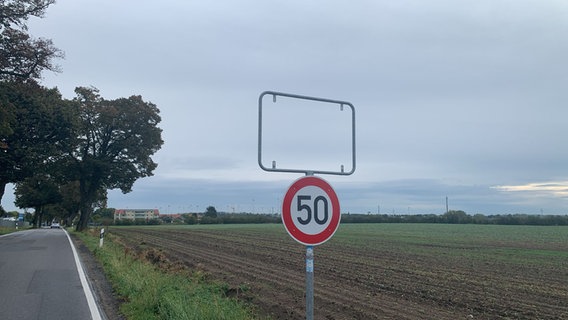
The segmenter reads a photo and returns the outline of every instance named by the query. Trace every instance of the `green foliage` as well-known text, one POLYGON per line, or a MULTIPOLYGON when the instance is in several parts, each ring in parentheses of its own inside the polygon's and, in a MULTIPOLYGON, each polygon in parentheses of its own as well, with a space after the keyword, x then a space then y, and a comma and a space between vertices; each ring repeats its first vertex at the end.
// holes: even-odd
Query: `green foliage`
POLYGON ((17 211, 9 211, 11 212, 6 212, 6 216, 9 217, 18 218, 19 216, 19 212, 17 211))
POLYGON ((126 252, 124 248, 114 242, 110 231, 105 240, 104 248, 98 248, 98 241, 97 232, 90 234, 83 233, 79 234, 81 238, 94 253, 97 258, 101 263, 117 294, 125 301, 121 306, 121 310, 128 319, 196 319, 233 319, 237 320, 254 318, 246 307, 231 299, 225 298, 222 284, 206 282, 202 273, 198 272, 192 273, 185 272, 171 273, 166 273, 150 263, 139 260, 126 252))
POLYGON ((43 175, 36 175, 29 178, 18 184, 17 184, 15 193, 16 197, 15 202, 17 206, 24 208, 35 208, 60 202, 62 198, 60 193, 58 191, 58 185, 49 176, 43 175))
POLYGON ((0 7, 0 30, 7 28, 15 28, 17 27, 26 30, 27 28, 25 23, 30 16, 43 17, 45 11, 51 4, 55 3, 55 0, 2 0, 0 7))
POLYGON ((97 208, 99 209, 95 210, 95 214, 101 215, 100 216, 100 217, 105 218, 109 218, 114 219, 115 208, 97 208))
POLYGON ((204 215, 207 218, 217 218, 217 211, 214 206, 208 206, 204 215))
POLYGON ((70 226, 80 210, 81 204, 79 185, 79 181, 68 181, 60 185, 59 189, 62 196, 62 200, 59 204, 63 217, 66 221, 66 225, 70 226))
POLYGON ((200 224, 216 224, 220 223, 220 221, 217 217, 203 216, 199 221, 200 224))
POLYGON ((122 220, 117 220, 112 224, 114 224, 118 226, 123 226, 144 225, 159 225, 161 224, 161 220, 157 219, 148 219, 150 220, 142 219, 137 219, 133 220, 127 219, 120 219, 122 220))
POLYGON ((471 222, 471 217, 464 212, 464 211, 460 210, 454 211, 456 210, 450 210, 442 215, 441 220, 445 222, 446 223, 458 224, 459 223, 467 223, 471 222))
POLYGON ((269 223, 281 223, 280 215, 271 215, 257 214, 243 213, 241 214, 223 214, 219 216, 220 223, 225 224, 248 224, 269 223))
POLYGON ((25 83, 0 81, 0 103, 7 116, 0 121, 0 193, 0 201, 7 183, 21 184, 18 188, 27 190, 20 193, 19 207, 37 207, 53 202, 54 196, 46 202, 47 191, 61 196, 57 199, 67 221, 73 220, 77 212, 82 212, 77 227, 80 231, 88 225, 94 207, 105 207, 107 190, 119 188, 125 193, 130 192, 133 184, 138 178, 151 176, 157 165, 150 157, 162 146, 161 129, 156 126, 161 120, 157 107, 152 103, 143 101, 140 96, 107 100, 100 97, 97 90, 92 88, 76 88, 77 98, 72 101, 63 100, 57 89, 46 89, 31 81, 25 83), (49 190, 33 188, 37 183, 24 181, 32 177, 38 179, 49 180, 52 184, 49 190), (35 200, 30 199, 33 190, 35 200), (46 194, 42 199, 36 195, 46 194))
MULTIPOLYGON (((7 183, 19 183, 40 173, 59 181, 58 188, 53 188, 53 192, 57 192, 59 188, 68 187, 69 195, 60 200, 67 222, 73 220, 77 212, 82 212, 76 229, 81 230, 88 225, 94 207, 105 207, 107 189, 120 189, 125 193, 130 192, 133 184, 138 178, 151 176, 157 165, 150 157, 162 146, 161 129, 156 126, 161 120, 158 109, 154 104, 143 101, 140 96, 110 100, 103 99, 94 88, 76 88, 77 98, 72 101, 63 100, 57 89, 46 89, 35 82, 44 70, 58 71, 52 60, 63 56, 62 52, 53 46, 50 39, 34 39, 28 35, 26 21, 31 16, 42 17, 46 9, 56 0, 8 0, 0 2, 0 83, 0 201, 7 183)), ((37 207, 39 200, 22 199, 20 205, 37 207)))
POLYGON ((50 208, 61 201, 62 197, 58 190, 58 186, 50 176, 39 174, 32 177, 30 177, 17 184, 15 195, 16 195, 15 204, 20 207, 29 208, 35 208, 35 214, 33 223, 35 227, 39 227, 43 221, 44 215, 49 214, 48 220, 53 220, 55 216, 50 208))
POLYGON ((164 144, 161 138, 162 130, 156 126, 161 121, 158 108, 152 103, 143 101, 140 96, 134 96, 112 100, 107 100, 101 97, 96 88, 86 88, 80 87, 75 90, 77 95, 74 102, 80 122, 76 133, 76 137, 68 155, 68 166, 69 180, 79 180, 79 186, 81 202, 81 214, 77 230, 85 229, 89 221, 92 210, 96 202, 106 198, 106 190, 119 188, 125 193, 130 192, 133 184, 139 178, 153 175, 153 171, 157 166, 150 157, 164 144))
POLYGON ((541 225, 546 226, 557 225, 568 226, 568 215, 529 215, 525 214, 505 215, 490 215, 486 216, 481 214, 471 216, 460 210, 461 211, 451 211, 442 215, 429 214, 407 215, 382 215, 368 214, 364 215, 360 214, 342 214, 341 222, 344 223, 439 223, 462 224, 484 224, 507 225, 541 225))
POLYGON ((189 214, 183 214, 182 217, 185 224, 194 225, 192 224, 197 224, 198 222, 197 214, 191 214, 187 213, 189 214))
POLYGON ((3 195, 4 188, 7 183, 18 183, 29 177, 39 174, 48 174, 53 178, 57 177, 56 170, 58 163, 63 153, 63 144, 72 137, 73 117, 69 104, 63 101, 57 89, 47 89, 31 81, 25 83, 15 82, 0 82, 0 105, 4 112, 8 113, 8 117, 0 119, 2 130, 0 134, 0 201, 3 195))
POLYGON ((32 38, 27 32, 27 27, 26 22, 30 16, 43 17, 45 10, 56 0, 6 0, 0 2, 0 58, 0 80, 13 80, 17 79, 21 81, 28 79, 40 79, 42 70, 58 71, 58 67, 51 60, 63 57, 63 52, 54 47, 51 40, 42 38, 36 39, 32 38))

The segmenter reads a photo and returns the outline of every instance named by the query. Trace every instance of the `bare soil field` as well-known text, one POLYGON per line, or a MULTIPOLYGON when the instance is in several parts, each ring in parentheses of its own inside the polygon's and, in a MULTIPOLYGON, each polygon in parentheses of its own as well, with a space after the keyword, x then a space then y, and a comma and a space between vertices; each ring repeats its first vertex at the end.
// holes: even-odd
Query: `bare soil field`
MULTIPOLYGON (((342 225, 331 240, 315 248, 314 269, 315 286, 314 319, 568 319, 568 240, 568 228, 554 227, 511 229, 501 226, 403 225, 342 225)), ((256 306, 261 318, 284 319, 305 319, 305 247, 292 240, 280 225, 239 226, 141 227, 111 227, 110 234, 128 247, 128 251, 141 253, 154 258, 156 263, 178 264, 205 272, 213 279, 229 284, 228 294, 256 306)))

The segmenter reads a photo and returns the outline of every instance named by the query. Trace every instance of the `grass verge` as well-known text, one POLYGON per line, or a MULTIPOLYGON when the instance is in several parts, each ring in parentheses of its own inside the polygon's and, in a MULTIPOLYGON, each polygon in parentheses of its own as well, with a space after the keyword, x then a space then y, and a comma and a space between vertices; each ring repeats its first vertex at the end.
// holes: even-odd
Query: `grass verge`
POLYGON ((16 232, 24 230, 30 229, 30 227, 21 227, 18 229, 17 229, 14 227, 0 227, 0 235, 2 235, 16 232))
POLYGON ((0 235, 11 233, 17 231, 13 228, 3 227, 0 227, 0 235))
POLYGON ((185 269, 170 269, 166 271, 154 264, 131 253, 110 235, 106 236, 103 248, 98 248, 99 240, 98 231, 94 233, 88 232, 77 234, 91 251, 102 265, 108 278, 111 282, 115 291, 124 301, 121 305, 121 312, 129 319, 239 319, 256 319, 251 309, 234 299, 226 297, 226 285, 207 281, 203 272, 196 272, 185 269))

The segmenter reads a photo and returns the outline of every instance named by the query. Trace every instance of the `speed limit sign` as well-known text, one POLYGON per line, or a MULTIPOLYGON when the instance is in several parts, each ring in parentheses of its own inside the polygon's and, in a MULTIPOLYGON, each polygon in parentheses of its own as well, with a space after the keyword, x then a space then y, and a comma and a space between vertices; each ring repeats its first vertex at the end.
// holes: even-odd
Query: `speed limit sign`
POLYGON ((318 177, 312 176, 306 176, 295 181, 288 189, 283 200, 282 209, 282 218, 284 226, 292 238, 301 243, 307 245, 318 245, 330 239, 338 228, 340 220, 340 209, 338 197, 332 187, 324 180, 318 177))

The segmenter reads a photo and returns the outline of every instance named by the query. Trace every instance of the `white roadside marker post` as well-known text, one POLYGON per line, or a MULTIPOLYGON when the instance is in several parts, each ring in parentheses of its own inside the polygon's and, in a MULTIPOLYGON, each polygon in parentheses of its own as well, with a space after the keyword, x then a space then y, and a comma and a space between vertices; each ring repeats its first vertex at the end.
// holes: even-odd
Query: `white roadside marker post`
POLYGON ((105 230, 103 227, 100 231, 100 234, 99 247, 102 248, 104 240, 104 236, 105 230))

